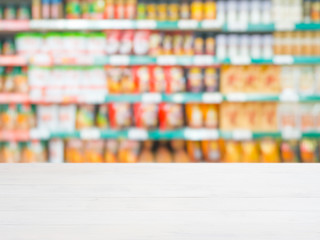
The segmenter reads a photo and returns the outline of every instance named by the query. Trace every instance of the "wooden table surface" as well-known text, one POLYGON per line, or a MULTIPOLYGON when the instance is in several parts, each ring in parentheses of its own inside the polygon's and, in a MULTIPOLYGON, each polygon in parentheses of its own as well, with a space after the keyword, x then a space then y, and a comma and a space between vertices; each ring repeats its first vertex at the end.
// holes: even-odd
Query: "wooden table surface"
POLYGON ((47 164, 40 165, 24 164, 1 164, 0 169, 0 240, 96 240, 117 239, 138 240, 165 239, 176 240, 184 239, 209 240, 261 240, 265 239, 280 240, 320 240, 320 164, 167 164, 107 164, 103 165, 89 164, 63 164, 59 165, 47 164))

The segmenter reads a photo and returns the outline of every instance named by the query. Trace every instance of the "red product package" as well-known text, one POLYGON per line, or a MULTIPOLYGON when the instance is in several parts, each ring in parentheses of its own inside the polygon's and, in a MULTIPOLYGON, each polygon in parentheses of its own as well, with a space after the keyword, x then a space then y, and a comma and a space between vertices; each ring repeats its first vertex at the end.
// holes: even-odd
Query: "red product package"
POLYGON ((160 129, 164 130, 169 129, 174 129, 183 127, 184 123, 183 106, 182 104, 170 103, 160 103, 159 106, 159 121, 160 129))
POLYGON ((158 108, 157 104, 149 103, 138 103, 134 104, 134 111, 135 123, 136 127, 141 128, 153 129, 157 128, 158 124, 158 108))
POLYGON ((160 93, 165 92, 166 88, 166 80, 165 71, 163 67, 157 66, 150 66, 151 79, 150 86, 150 92, 155 92, 160 93))
POLYGON ((134 31, 130 30, 125 30, 127 31, 124 31, 121 37, 120 46, 119 54, 125 54, 127 55, 132 54, 133 46, 134 31))
POLYGON ((166 67, 165 70, 166 88, 166 92, 168 93, 172 93, 185 92, 186 90, 186 80, 184 76, 184 72, 183 68, 179 67, 166 67))
POLYGON ((118 103, 113 103, 109 104, 109 110, 110 126, 111 128, 116 129, 126 128, 131 126, 131 105, 128 103, 124 103, 116 102, 118 103))
POLYGON ((124 19, 125 15, 125 4, 123 0, 118 0, 117 2, 116 0, 115 7, 115 16, 114 14, 115 19, 124 19))
POLYGON ((147 66, 135 66, 132 71, 133 71, 134 80, 136 87, 136 89, 137 93, 141 93, 150 92, 150 77, 151 79, 150 72, 150 68, 147 66))
POLYGON ((136 2, 134 1, 126 1, 125 8, 125 19, 135 19, 136 17, 136 2))
POLYGON ((148 54, 149 50, 149 41, 151 32, 150 31, 142 30, 140 31, 136 31, 134 37, 134 54, 139 55, 144 55, 148 54))
POLYGON ((107 37, 106 50, 107 54, 113 55, 111 54, 117 54, 119 52, 120 48, 120 43, 122 32, 118 30, 111 30, 113 31, 108 31, 106 35, 107 37))
POLYGON ((115 6, 113 2, 111 1, 106 1, 104 11, 104 18, 107 19, 114 19, 115 11, 115 6))

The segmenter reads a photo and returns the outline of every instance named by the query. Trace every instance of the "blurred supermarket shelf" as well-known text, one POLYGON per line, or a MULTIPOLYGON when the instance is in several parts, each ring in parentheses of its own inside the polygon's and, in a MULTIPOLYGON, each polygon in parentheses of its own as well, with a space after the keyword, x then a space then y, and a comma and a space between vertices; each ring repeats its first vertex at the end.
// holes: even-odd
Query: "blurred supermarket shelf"
POLYGON ((88 129, 73 131, 50 131, 47 129, 33 129, 29 131, 0 131, 0 141, 19 141, 38 140, 61 139, 81 139, 86 140, 109 139, 119 139, 142 140, 165 140, 180 139, 196 141, 205 140, 213 140, 220 139, 241 141, 244 140, 254 140, 264 138, 271 138, 293 140, 297 140, 303 138, 320 138, 320 131, 302 132, 298 130, 290 130, 266 132, 258 132, 242 129, 231 131, 223 131, 215 129, 201 128, 186 128, 171 130, 149 130, 137 128, 131 128, 123 130, 105 129, 103 130, 95 128, 88 129))
POLYGON ((20 55, 6 56, 0 55, 0 66, 21 66, 30 64, 40 66, 69 65, 82 66, 97 65, 95 66, 107 65, 116 66, 139 65, 151 65, 174 66, 214 66, 224 64, 242 65, 255 64, 271 64, 282 65, 305 64, 320 64, 320 56, 301 56, 279 55, 269 59, 259 58, 252 58, 244 56, 235 57, 231 58, 219 59, 215 57, 207 55, 189 56, 176 56, 172 55, 155 57, 149 56, 118 55, 102 56, 92 56, 82 55, 70 57, 54 57, 43 54, 38 54, 29 59, 20 55))
POLYGON ((40 104, 51 103, 74 104, 81 103, 98 104, 116 102, 120 102, 137 103, 135 102, 152 103, 168 102, 177 103, 190 103, 194 102, 203 103, 239 102, 316 102, 320 101, 320 95, 305 95, 294 93, 268 94, 258 93, 251 94, 249 93, 236 93, 222 94, 218 92, 212 93, 186 93, 164 94, 156 93, 134 94, 114 94, 100 95, 98 94, 94 95, 90 94, 86 95, 70 96, 55 95, 41 96, 30 96, 26 94, 4 93, 0 93, 0 104, 11 103, 29 103, 40 104))
POLYGON ((320 100, 320 95, 305 95, 299 96, 298 94, 284 95, 253 94, 235 93, 223 95, 219 93, 187 93, 165 94, 152 93, 142 94, 112 94, 104 96, 61 96, 49 97, 51 96, 43 97, 31 97, 25 94, 3 93, 5 94, 0 94, 0 103, 64 103, 62 104, 86 103, 97 104, 113 102, 126 102, 133 103, 137 102, 154 103, 164 102, 183 103, 193 102, 214 103, 219 103, 223 101, 234 102, 306 102, 315 102, 320 100))
POLYGON ((70 20, 63 19, 59 20, 0 20, 0 31, 23 31, 36 30, 40 31, 47 30, 96 30, 119 29, 139 29, 162 30, 201 30, 206 31, 213 30, 219 32, 263 32, 286 31, 320 30, 320 23, 286 23, 254 24, 237 22, 231 24, 226 23, 224 24, 217 20, 206 20, 202 21, 190 20, 168 21, 140 20, 87 20, 83 19, 75 20, 70 20))

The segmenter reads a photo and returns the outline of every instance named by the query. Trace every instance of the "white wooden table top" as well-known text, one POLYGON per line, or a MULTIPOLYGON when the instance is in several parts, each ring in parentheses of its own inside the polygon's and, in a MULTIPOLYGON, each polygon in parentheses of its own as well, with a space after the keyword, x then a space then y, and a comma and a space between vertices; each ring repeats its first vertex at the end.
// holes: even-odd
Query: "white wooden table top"
POLYGON ((165 239, 176 240, 184 239, 207 240, 262 240, 267 239, 278 240, 320 240, 320 164, 144 164, 106 164, 102 165, 90 164, 33 165, 29 164, 1 164, 0 169, 0 240, 97 240, 115 239, 138 240, 165 239))

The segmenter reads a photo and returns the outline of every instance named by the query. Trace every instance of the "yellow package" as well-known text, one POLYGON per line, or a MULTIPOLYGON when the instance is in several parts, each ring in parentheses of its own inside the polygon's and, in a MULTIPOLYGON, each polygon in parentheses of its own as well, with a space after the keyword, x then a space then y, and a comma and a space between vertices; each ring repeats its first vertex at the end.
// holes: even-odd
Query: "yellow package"
POLYGON ((104 142, 101 140, 97 140, 95 141, 89 141, 85 142, 85 148, 84 153, 85 157, 84 161, 90 163, 101 163, 105 161, 103 161, 104 156, 103 154, 104 142))
POLYGON ((242 162, 251 163, 256 163, 260 162, 260 154, 257 142, 253 141, 245 141, 241 143, 242 151, 242 162))
POLYGON ((234 141, 230 140, 232 141, 226 141, 224 147, 224 162, 231 163, 238 163, 242 162, 242 157, 241 144, 238 142, 234 141))
POLYGON ((71 163, 81 163, 85 162, 84 153, 84 144, 82 140, 76 139, 71 139, 66 142, 66 154, 65 152, 66 158, 66 162, 71 163))
POLYGON ((213 104, 203 104, 203 108, 204 122, 204 127, 209 128, 214 128, 214 129, 218 128, 218 106, 213 104))
POLYGON ((261 161, 265 163, 277 163, 281 162, 279 145, 276 140, 272 139, 263 139, 265 140, 261 140, 260 144, 261 154, 261 161))
POLYGON ((186 104, 186 111, 188 126, 194 128, 198 128, 203 127, 204 118, 203 115, 203 108, 201 104, 193 103, 188 103, 190 104, 186 104))

